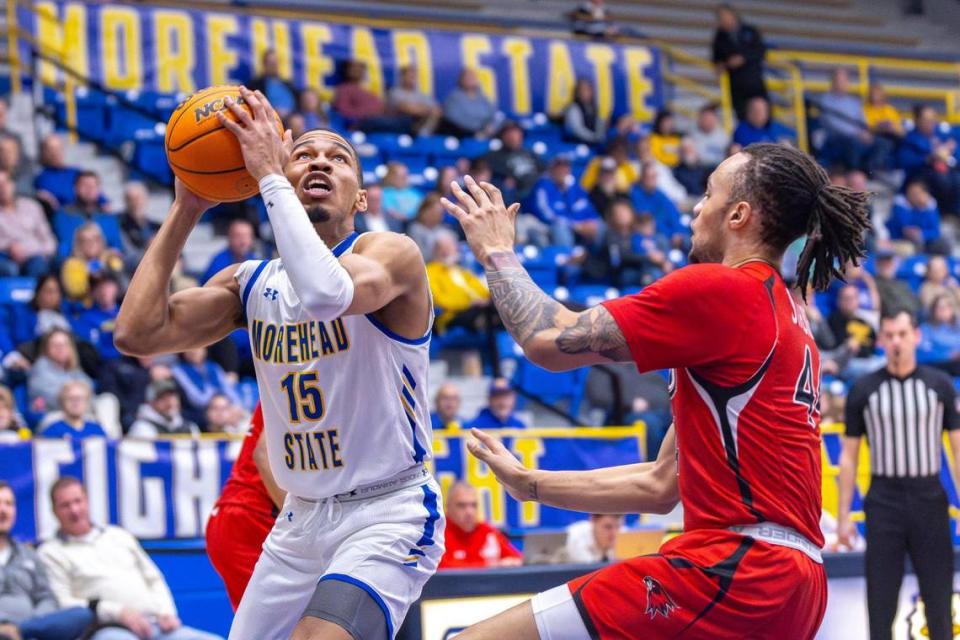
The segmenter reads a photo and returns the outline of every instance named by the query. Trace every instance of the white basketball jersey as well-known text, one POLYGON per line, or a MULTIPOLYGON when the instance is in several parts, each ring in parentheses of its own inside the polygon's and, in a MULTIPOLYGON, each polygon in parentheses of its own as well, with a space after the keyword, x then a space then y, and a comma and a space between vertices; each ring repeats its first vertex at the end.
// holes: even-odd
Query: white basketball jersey
MULTIPOLYGON (((295 496, 317 500, 390 478, 432 457, 432 432, 428 406, 429 331, 416 341, 398 336, 371 315, 344 316, 329 322, 316 321, 303 309, 280 259, 269 261, 249 261, 242 264, 237 273, 259 387, 270 466, 279 486, 295 496)), ((336 257, 350 252, 360 234, 354 233, 332 249, 336 257)))

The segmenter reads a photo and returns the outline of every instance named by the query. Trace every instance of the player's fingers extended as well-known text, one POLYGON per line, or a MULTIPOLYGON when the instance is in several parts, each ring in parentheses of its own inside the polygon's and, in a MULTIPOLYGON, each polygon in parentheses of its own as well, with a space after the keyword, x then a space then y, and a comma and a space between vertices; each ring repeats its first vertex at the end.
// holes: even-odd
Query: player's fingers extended
POLYGON ((221 125, 239 138, 244 132, 244 127, 232 120, 222 111, 218 111, 216 115, 221 125))
POLYGON ((452 193, 468 212, 472 213, 479 208, 478 203, 471 194, 464 191, 462 187, 455 182, 451 182, 451 189, 452 193))
POLYGON ((508 452, 500 440, 476 428, 471 428, 471 435, 477 439, 481 443, 491 452, 497 454, 508 452))
POLYGON ((266 119, 266 114, 262 103, 258 96, 252 91, 241 85, 240 90, 240 94, 244 101, 250 109, 253 119, 258 121, 266 119))
POLYGON ((271 104, 267 98, 260 90, 256 90, 254 94, 260 103, 264 115, 264 119, 268 121, 271 119, 270 116, 274 113, 274 109, 271 104))
POLYGON ((504 207, 505 205, 501 191, 494 185, 488 182, 484 181, 479 183, 479 185, 484 191, 486 193, 493 204, 499 207, 504 207))
POLYGON ((481 443, 474 439, 470 439, 467 443, 467 449, 473 456, 487 463, 491 455, 490 451, 484 447, 481 443))
POLYGON ((442 206, 455 217, 458 221, 463 222, 468 215, 465 210, 456 204, 444 197, 442 197, 440 201, 442 206))
POLYGON ((472 176, 466 175, 464 178, 464 183, 478 205, 483 206, 488 206, 492 204, 492 202, 486 191, 478 184, 472 176))
POLYGON ((520 208, 520 203, 513 203, 507 210, 508 215, 511 220, 515 220, 520 208))
MULTIPOLYGON (((249 111, 230 97, 226 97, 224 101, 225 106, 244 127, 248 127, 252 125, 252 118, 249 111)), ((218 112, 219 114, 223 112, 218 112)))

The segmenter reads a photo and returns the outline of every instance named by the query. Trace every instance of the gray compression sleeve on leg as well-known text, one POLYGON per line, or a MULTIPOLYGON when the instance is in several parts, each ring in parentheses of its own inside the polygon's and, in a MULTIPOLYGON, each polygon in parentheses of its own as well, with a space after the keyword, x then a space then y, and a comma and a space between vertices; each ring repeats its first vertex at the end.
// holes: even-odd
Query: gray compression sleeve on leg
POLYGON ((368 593, 358 586, 338 580, 324 580, 319 582, 313 595, 304 612, 302 617, 315 617, 336 624, 352 635, 355 640, 391 640, 383 611, 368 593))

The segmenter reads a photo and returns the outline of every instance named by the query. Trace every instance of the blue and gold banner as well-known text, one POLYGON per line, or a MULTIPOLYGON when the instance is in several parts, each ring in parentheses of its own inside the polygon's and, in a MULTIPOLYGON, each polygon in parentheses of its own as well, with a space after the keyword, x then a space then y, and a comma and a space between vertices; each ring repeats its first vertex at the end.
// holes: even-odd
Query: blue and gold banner
MULTIPOLYGON (((106 3, 40 1, 35 3, 35 13, 18 4, 18 23, 33 34, 41 48, 83 76, 91 78, 109 89, 187 93, 212 85, 243 82, 258 74, 262 53, 271 47, 277 51, 281 75, 299 87, 313 87, 328 99, 336 83, 338 63, 351 57, 367 63, 369 89, 381 95, 396 82, 398 69, 411 64, 417 67, 419 89, 442 100, 454 87, 461 68, 476 69, 484 92, 507 114, 522 116, 540 112, 558 115, 570 101, 575 80, 580 77, 591 79, 596 87, 599 111, 604 117, 630 113, 643 122, 649 122, 663 101, 658 51, 652 47, 576 41, 558 38, 454 32, 435 29, 375 28, 360 24, 311 19, 288 12, 273 18, 247 14, 106 3)), ((40 63, 40 74, 46 85, 55 83, 59 71, 50 63, 40 63)))

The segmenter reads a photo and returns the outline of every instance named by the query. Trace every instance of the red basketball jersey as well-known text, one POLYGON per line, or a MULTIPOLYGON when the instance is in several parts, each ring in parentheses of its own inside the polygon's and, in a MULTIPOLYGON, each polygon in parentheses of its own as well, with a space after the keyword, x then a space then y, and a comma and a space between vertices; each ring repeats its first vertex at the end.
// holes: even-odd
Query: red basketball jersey
POLYGON ((678 478, 686 531, 721 528, 766 521, 793 528, 821 547, 823 540, 819 525, 822 504, 819 411, 820 358, 802 308, 796 304, 775 268, 757 260, 736 268, 713 264, 692 265, 672 273, 637 294, 604 303, 622 330, 640 372, 672 368, 671 391, 678 452, 678 478))
POLYGON ((246 435, 240 452, 234 464, 230 475, 224 486, 217 506, 238 505, 257 513, 262 513, 266 518, 271 518, 274 511, 274 505, 263 483, 253 458, 254 451, 264 426, 263 417, 259 403, 251 419, 251 429, 246 435))

